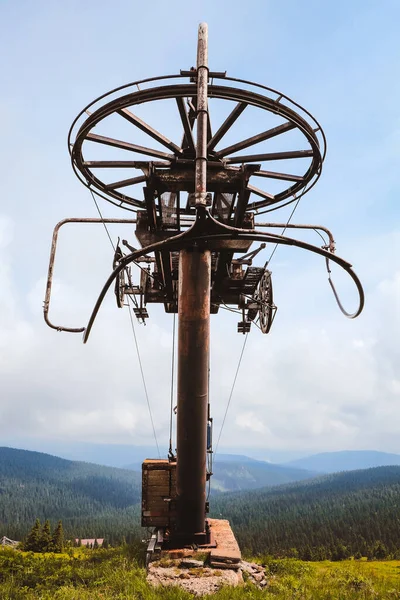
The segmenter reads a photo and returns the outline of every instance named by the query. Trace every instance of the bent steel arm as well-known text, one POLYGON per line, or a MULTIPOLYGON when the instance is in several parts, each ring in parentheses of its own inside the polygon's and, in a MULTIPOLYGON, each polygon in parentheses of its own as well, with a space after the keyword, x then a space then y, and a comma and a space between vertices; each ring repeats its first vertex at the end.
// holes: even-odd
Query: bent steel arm
POLYGON ((329 241, 329 251, 334 253, 335 249, 335 241, 333 235, 329 229, 325 227, 320 225, 304 224, 280 223, 265 223, 261 222, 254 224, 258 227, 277 228, 281 228, 284 230, 289 228, 298 229, 309 229, 317 231, 322 231, 328 235, 329 241))
POLYGON ((61 227, 68 223, 87 223, 106 224, 114 223, 119 224, 123 223, 132 224, 136 223, 136 219, 110 219, 88 218, 69 218, 61 221, 55 226, 52 238, 48 272, 45 298, 43 307, 44 319, 46 323, 49 327, 58 331, 65 331, 75 333, 80 333, 84 331, 85 327, 76 328, 72 328, 55 325, 49 320, 49 311, 51 294, 53 277, 54 265, 59 231, 61 227))
POLYGON ((111 274, 107 280, 102 290, 96 303, 84 333, 83 341, 86 343, 89 337, 93 324, 103 300, 110 286, 120 271, 124 269, 127 265, 141 256, 160 249, 169 250, 180 248, 187 244, 194 244, 199 243, 206 247, 213 240, 239 239, 264 242, 265 241, 277 244, 293 246, 316 253, 336 263, 348 273, 355 283, 359 296, 359 305, 355 313, 347 316, 353 318, 357 317, 362 311, 364 304, 364 292, 360 280, 352 269, 352 265, 350 263, 328 251, 305 242, 277 234, 265 233, 254 230, 239 229, 227 226, 217 222, 212 217, 208 217, 217 224, 221 233, 197 235, 187 235, 195 229, 194 224, 191 229, 170 239, 159 242, 138 250, 124 257, 116 268, 111 274))

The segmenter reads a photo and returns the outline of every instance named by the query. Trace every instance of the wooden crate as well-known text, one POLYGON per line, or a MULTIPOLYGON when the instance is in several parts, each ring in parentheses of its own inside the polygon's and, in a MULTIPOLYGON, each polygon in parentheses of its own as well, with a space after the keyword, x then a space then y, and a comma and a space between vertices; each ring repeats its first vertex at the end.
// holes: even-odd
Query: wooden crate
POLYGON ((165 459, 146 459, 142 465, 142 527, 174 527, 176 516, 176 462, 171 462, 165 459))

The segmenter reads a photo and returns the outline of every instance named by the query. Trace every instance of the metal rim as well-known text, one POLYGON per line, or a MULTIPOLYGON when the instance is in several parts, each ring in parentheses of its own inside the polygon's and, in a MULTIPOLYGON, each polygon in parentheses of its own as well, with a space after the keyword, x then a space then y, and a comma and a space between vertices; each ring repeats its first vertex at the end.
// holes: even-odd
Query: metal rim
POLYGON ((273 294, 271 272, 267 270, 264 273, 260 282, 257 294, 257 299, 260 303, 259 314, 259 322, 261 331, 265 334, 269 332, 272 324, 273 310, 272 312, 273 304, 273 294))
MULTIPOLYGON (((249 90, 222 85, 210 85, 208 97, 238 102, 237 107, 250 105, 283 117, 287 120, 283 125, 262 133, 267 135, 264 139, 278 136, 291 129, 300 130, 310 147, 303 152, 270 153, 269 157, 265 154, 237 156, 238 149, 221 157, 221 151, 211 152, 209 158, 215 158, 223 165, 244 164, 249 157, 252 163, 263 157, 267 160, 298 158, 306 156, 312 160, 303 176, 293 176, 270 172, 261 170, 256 176, 258 180, 273 179, 287 180, 295 183, 274 196, 268 193, 250 186, 250 190, 253 196, 260 196, 260 200, 250 200, 247 210, 257 211, 265 207, 274 210, 296 200, 312 187, 319 178, 326 149, 324 134, 318 122, 304 109, 281 93, 276 99, 249 90), (291 107, 297 107, 307 116, 308 120, 291 107), (291 105, 282 104, 282 97, 291 105)), ((112 114, 138 104, 165 99, 181 99, 196 96, 195 86, 188 84, 169 85, 158 87, 152 87, 143 90, 139 88, 139 82, 118 89, 125 89, 133 85, 137 86, 137 90, 101 104, 93 113, 88 109, 94 107, 101 101, 108 100, 115 90, 97 99, 82 111, 74 121, 69 134, 69 146, 73 169, 82 182, 99 196, 118 206, 134 211, 145 206, 144 200, 128 196, 100 180, 85 162, 82 147, 85 141, 99 141, 87 137, 96 125, 112 114), (88 117, 82 122, 83 114, 88 117), (72 136, 76 137, 72 143, 72 136)), ((154 150, 152 158, 162 158, 162 162, 167 166, 180 159, 176 151, 169 154, 154 150)), ((226 80, 238 82, 277 94, 276 90, 240 79, 226 78, 226 80)), ((175 78, 175 75, 164 78, 153 78, 144 82, 158 83, 162 79, 175 78)), ((245 144, 246 140, 232 146, 251 147, 251 143, 245 144)), ((142 176, 137 182, 146 180, 142 176)), ((111 145, 119 140, 111 140, 111 145)), ((115 161, 120 163, 133 161, 115 161)))
POLYGON ((125 278, 125 270, 119 272, 119 274, 115 281, 115 290, 114 288, 116 299, 118 309, 119 308, 123 308, 125 299, 125 287, 126 283, 125 278))

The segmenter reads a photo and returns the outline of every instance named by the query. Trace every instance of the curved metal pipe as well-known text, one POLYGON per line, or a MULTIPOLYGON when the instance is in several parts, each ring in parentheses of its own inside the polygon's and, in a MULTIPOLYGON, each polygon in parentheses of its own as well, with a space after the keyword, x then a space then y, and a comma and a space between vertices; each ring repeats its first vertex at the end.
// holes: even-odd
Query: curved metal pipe
POLYGON ((138 220, 134 219, 110 219, 88 218, 68 218, 58 222, 54 229, 52 238, 48 272, 45 298, 43 308, 44 320, 49 327, 58 331, 65 331, 73 333, 80 333, 84 331, 85 327, 76 328, 72 328, 55 325, 51 322, 48 315, 49 311, 51 295, 54 266, 59 231, 64 224, 71 223, 115 223, 119 224, 124 223, 134 224, 138 220))
POLYGON ((121 259, 119 264, 110 275, 102 289, 91 315, 87 327, 83 329, 84 333, 83 342, 86 343, 89 337, 92 326, 104 298, 110 286, 119 273, 124 269, 132 262, 138 258, 153 251, 169 249, 179 241, 191 231, 196 223, 194 223, 189 229, 169 239, 160 241, 135 251, 121 259))
MULTIPOLYGON (((93 324, 103 300, 110 286, 121 270, 122 270, 129 264, 141 256, 155 250, 164 249, 173 250, 179 240, 179 245, 182 249, 182 241, 192 244, 195 243, 202 243, 206 249, 209 242, 216 239, 220 240, 225 239, 238 239, 256 241, 267 241, 272 243, 293 246, 318 254, 336 263, 348 273, 355 283, 359 296, 359 305, 356 311, 350 318, 355 318, 362 312, 364 305, 364 292, 360 281, 356 274, 352 269, 352 265, 343 259, 323 249, 301 241, 276 234, 265 233, 252 230, 238 229, 223 225, 222 228, 227 230, 226 233, 222 233, 202 235, 192 237, 187 235, 194 226, 185 232, 167 240, 159 242, 138 250, 123 258, 118 266, 111 274, 107 280, 98 298, 84 333, 83 341, 86 343, 89 337, 93 324)), ((211 217, 209 218, 220 226, 222 225, 211 217)))
POLYGON ((261 223, 257 222, 255 225, 258 227, 279 228, 286 229, 290 228, 297 229, 304 229, 319 230, 324 232, 328 235, 329 239, 329 251, 334 253, 335 249, 335 241, 332 233, 329 229, 325 227, 320 225, 302 224, 280 223, 261 223))

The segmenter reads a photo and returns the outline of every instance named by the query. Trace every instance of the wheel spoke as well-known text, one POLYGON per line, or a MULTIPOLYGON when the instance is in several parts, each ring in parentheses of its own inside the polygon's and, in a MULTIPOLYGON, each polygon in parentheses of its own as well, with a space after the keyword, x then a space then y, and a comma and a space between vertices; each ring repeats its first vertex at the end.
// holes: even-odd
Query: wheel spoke
POLYGON ((144 176, 139 176, 137 177, 131 178, 111 183, 106 185, 105 188, 108 189, 116 189, 133 185, 140 183, 146 182, 147 178, 144 176))
POLYGON ((281 180, 286 181, 300 182, 304 181, 304 177, 296 175, 276 172, 273 172, 262 170, 253 173, 254 176, 264 177, 265 178, 281 180))
MULTIPOLYGON (((95 168, 142 168, 140 167, 150 164, 145 161, 120 161, 84 161, 81 166, 92 169, 95 168)), ((163 162, 152 162, 153 166, 164 167, 170 167, 170 162, 163 162)))
POLYGON ((160 158, 172 160, 175 156, 157 150, 144 147, 119 140, 95 134, 89 133, 86 137, 87 140, 126 150, 131 151, 150 156, 160 158))
POLYGON ((271 203, 275 201, 275 196, 268 193, 252 185, 248 184, 247 189, 253 193, 267 200, 271 200, 271 203))
POLYGON ((288 121, 288 122, 246 139, 242 141, 225 148, 215 154, 218 157, 223 157, 227 155, 232 154, 253 145, 266 140, 282 134, 295 128, 295 124, 288 121))
POLYGON ((218 143, 227 132, 248 105, 248 104, 244 102, 239 102, 215 134, 210 140, 207 148, 210 152, 218 143))
POLYGON ((192 130, 192 126, 189 120, 189 116, 185 107, 183 97, 177 97, 176 100, 181 119, 184 131, 184 138, 182 143, 182 147, 183 146, 187 145, 190 150, 195 154, 195 146, 193 138, 192 130))
POLYGON ((224 161, 226 164, 243 163, 262 161, 269 161, 291 159, 309 157, 313 156, 313 150, 299 150, 297 151, 279 152, 266 154, 244 155, 233 157, 226 158, 224 161))
POLYGON ((149 125, 144 121, 135 115, 127 109, 122 109, 117 111, 117 113, 151 137, 162 145, 168 148, 173 152, 177 154, 182 154, 182 149, 149 125))

